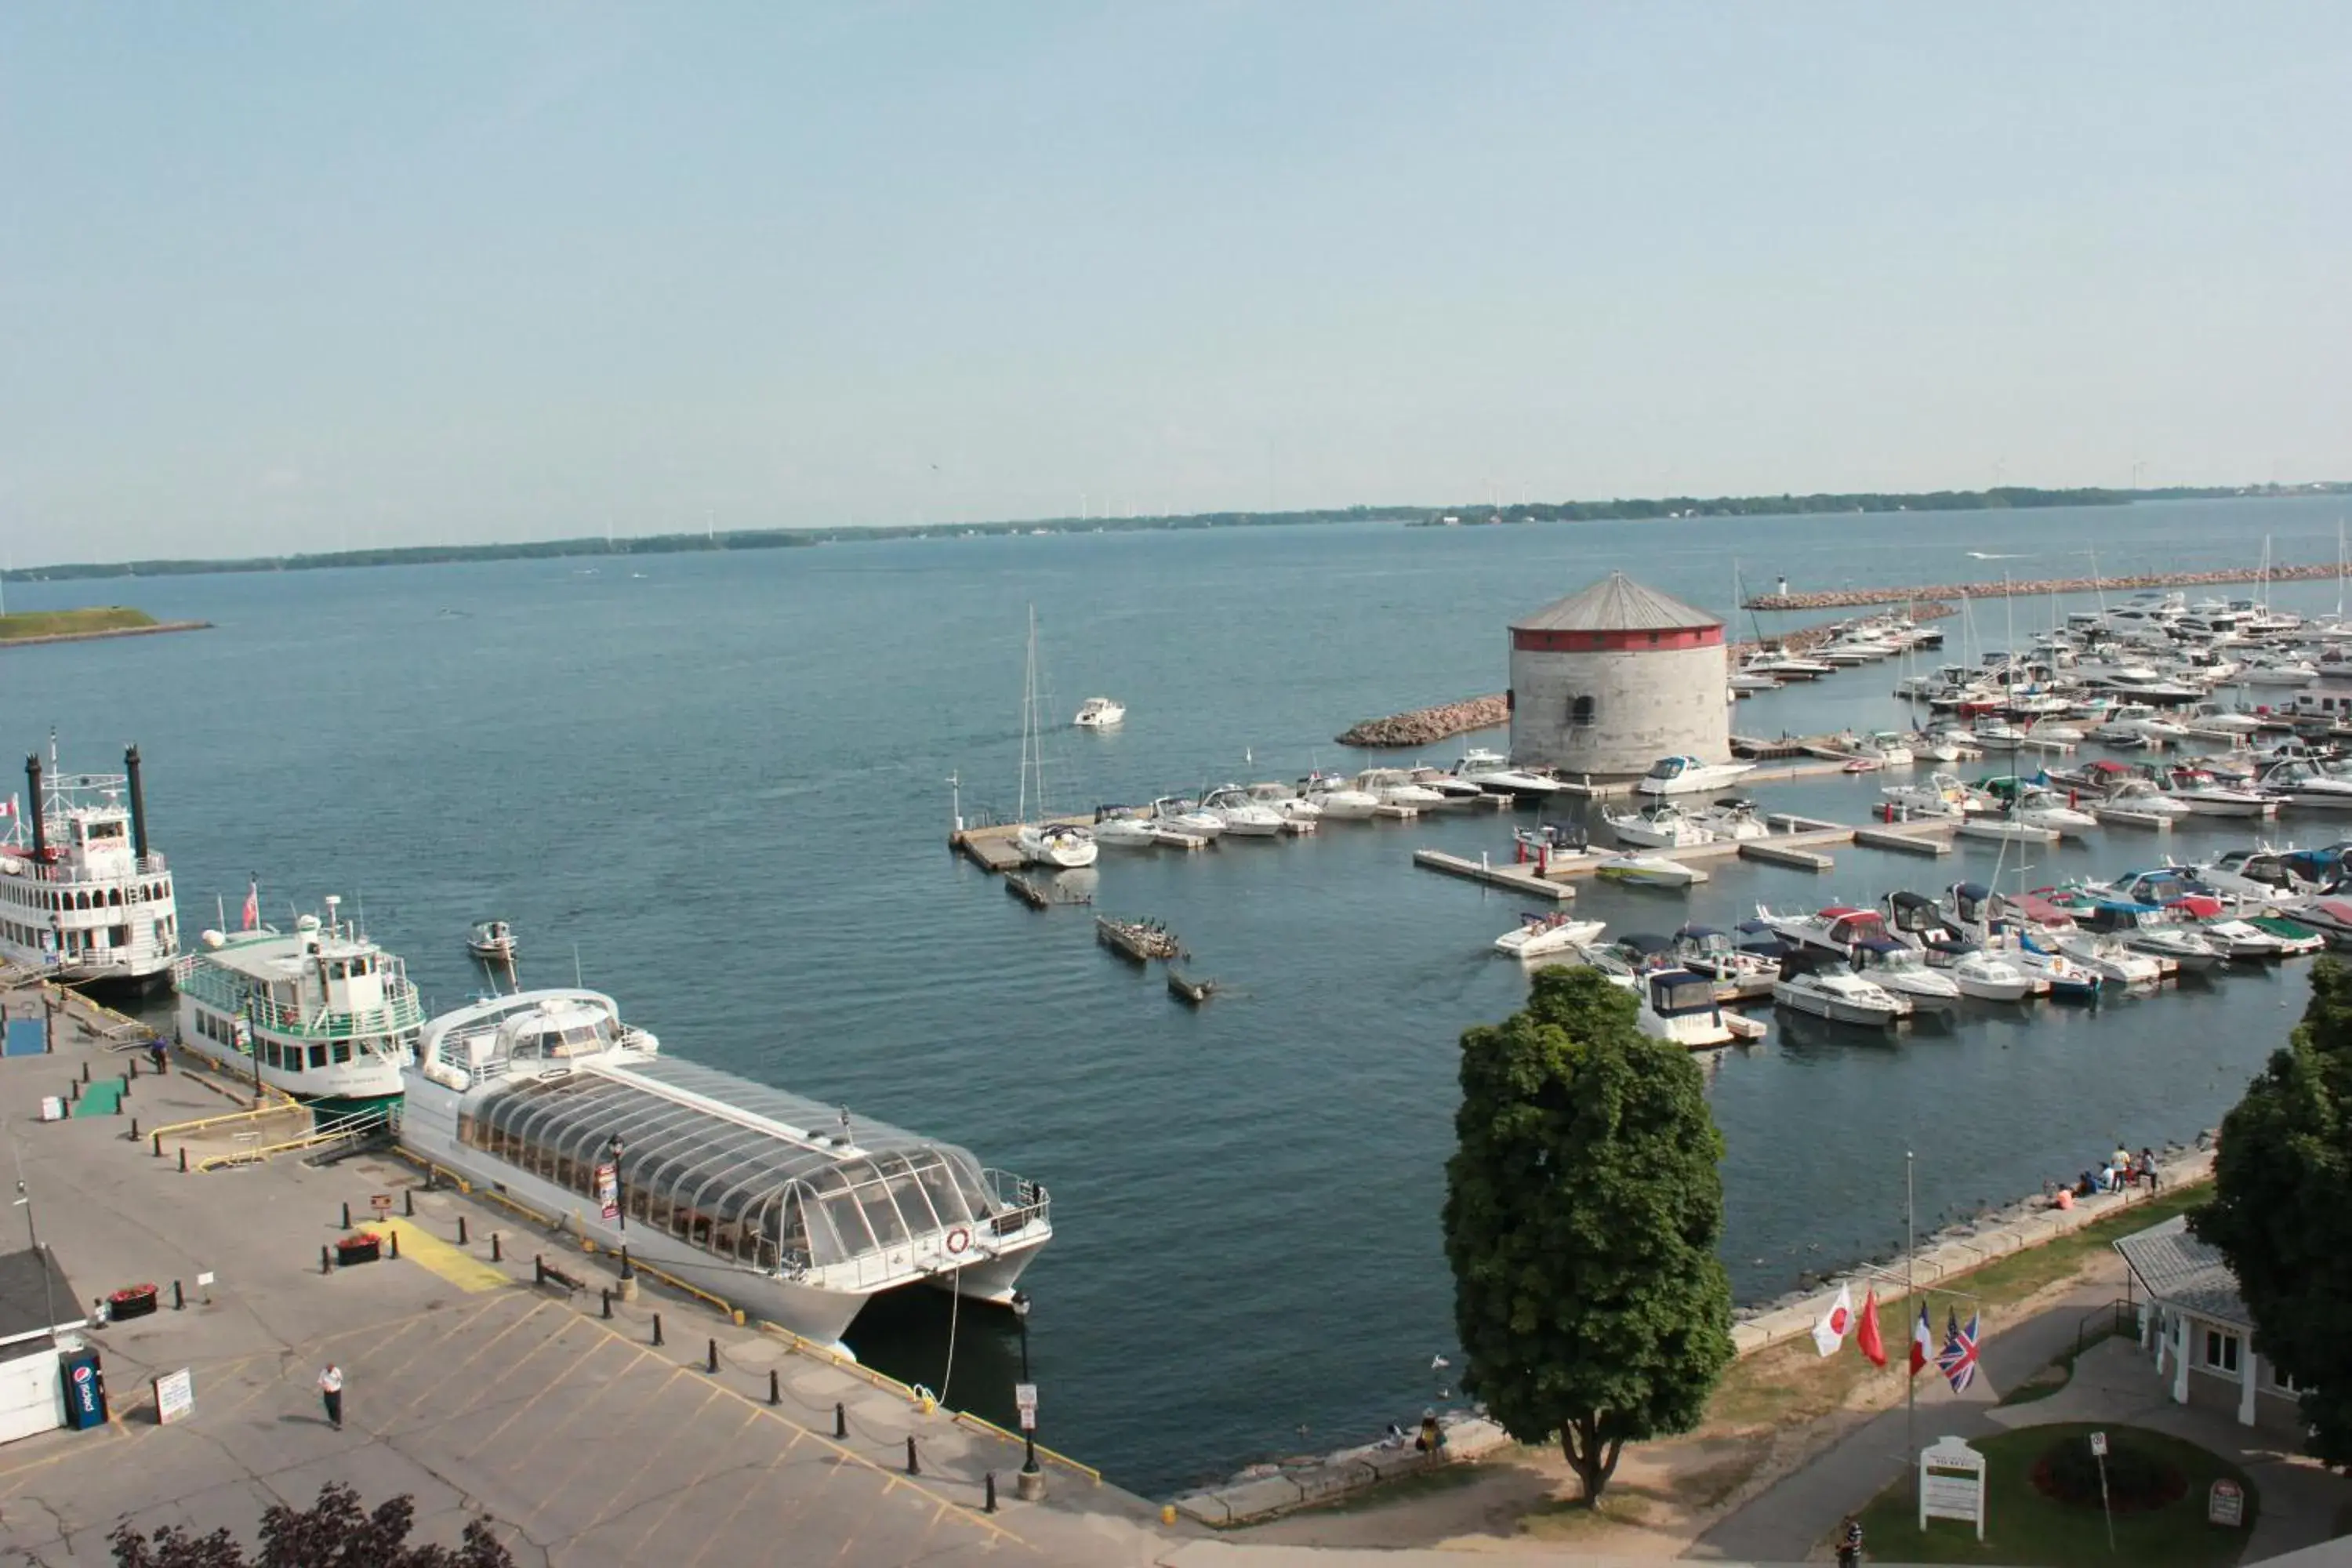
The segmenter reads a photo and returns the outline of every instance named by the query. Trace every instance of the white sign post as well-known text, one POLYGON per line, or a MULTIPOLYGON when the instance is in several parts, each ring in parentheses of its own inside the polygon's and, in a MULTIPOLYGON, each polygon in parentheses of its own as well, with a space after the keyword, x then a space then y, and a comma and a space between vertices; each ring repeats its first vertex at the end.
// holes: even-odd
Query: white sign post
POLYGON ((2103 1431, 2089 1434, 2089 1445, 2099 1472, 2103 1510, 2111 1555, 2115 1551, 2111 1503, 2105 1464, 2108 1450, 2107 1435, 2103 1431))
POLYGON ((1034 1430, 1037 1404, 1037 1387, 1034 1383, 1016 1384, 1015 1391, 1020 1427, 1025 1432, 1034 1430))
POLYGON ((1946 1436, 1919 1453, 1919 1528, 1924 1534, 1929 1517, 1972 1521, 1979 1542, 1983 1541, 1985 1522, 1985 1458, 1958 1436, 1946 1436))
POLYGON ((183 1369, 153 1379, 153 1386, 158 1425, 169 1424, 183 1418, 193 1412, 194 1401, 192 1373, 189 1369, 183 1369))

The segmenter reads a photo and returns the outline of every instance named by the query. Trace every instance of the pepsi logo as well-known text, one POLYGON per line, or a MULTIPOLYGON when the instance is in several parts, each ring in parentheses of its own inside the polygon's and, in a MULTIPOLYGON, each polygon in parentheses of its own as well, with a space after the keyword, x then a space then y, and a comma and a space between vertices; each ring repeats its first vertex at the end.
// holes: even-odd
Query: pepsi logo
POLYGON ((74 1382, 78 1384, 87 1384, 91 1380, 92 1371, 88 1364, 75 1366, 71 1374, 74 1382))

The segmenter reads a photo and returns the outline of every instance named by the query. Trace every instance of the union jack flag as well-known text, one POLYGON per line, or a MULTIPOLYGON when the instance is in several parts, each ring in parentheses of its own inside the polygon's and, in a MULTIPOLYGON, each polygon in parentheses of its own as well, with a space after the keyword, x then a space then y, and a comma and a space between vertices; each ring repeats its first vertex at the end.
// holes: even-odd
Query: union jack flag
POLYGON ((1937 1364, 1956 1394, 1965 1391, 1972 1382, 1977 1371, 1979 1327, 1978 1315, 1973 1312, 1965 1329, 1958 1324, 1955 1311, 1948 1310, 1948 1327, 1946 1342, 1937 1357, 1937 1364))

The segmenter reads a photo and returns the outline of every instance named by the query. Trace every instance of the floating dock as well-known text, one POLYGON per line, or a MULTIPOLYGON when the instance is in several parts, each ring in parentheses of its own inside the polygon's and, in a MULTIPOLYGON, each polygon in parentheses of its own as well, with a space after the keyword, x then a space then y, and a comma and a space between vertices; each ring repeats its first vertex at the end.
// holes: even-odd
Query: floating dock
POLYGON ((1490 861, 1473 860, 1429 848, 1413 852, 1413 862, 1417 866, 1549 901, 1562 902, 1575 898, 1576 890, 1555 873, 1550 879, 1538 874, 1531 867, 1517 864, 1496 865, 1490 861))
MULTIPOLYGON (((1720 839, 1703 845, 1672 847, 1621 847, 1692 865, 1732 858, 1818 872, 1831 869, 1835 862, 1822 849, 1846 844, 1922 856, 1948 854, 1956 819, 1930 818, 1864 828, 1789 814, 1771 814, 1764 819, 1775 830, 1769 839, 1720 839)), ((1569 885, 1573 879, 1593 875, 1610 850, 1552 860, 1546 874, 1532 863, 1497 864, 1427 849, 1414 851, 1415 865, 1533 897, 1558 900, 1570 896, 1569 885)))

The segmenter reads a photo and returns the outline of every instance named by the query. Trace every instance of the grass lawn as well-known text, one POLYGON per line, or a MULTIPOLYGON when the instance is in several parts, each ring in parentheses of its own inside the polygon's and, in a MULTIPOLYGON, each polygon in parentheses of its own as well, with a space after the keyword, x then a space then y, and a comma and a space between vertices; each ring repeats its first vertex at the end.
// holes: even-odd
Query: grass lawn
POLYGON ((1988 1462, 1985 1541, 1977 1542, 1972 1524, 1935 1519, 1925 1534, 1918 1530, 1912 1476, 1898 1481, 1872 1502, 1862 1515, 1867 1557, 1873 1561, 1927 1563, 2003 1563, 2032 1568, 2113 1563, 2134 1568, 2202 1568, 2236 1563, 2252 1531, 2259 1504, 2254 1489, 2242 1471, 2208 1450, 2146 1428, 2060 1423, 1999 1434, 1973 1443, 1988 1462), (2102 1509, 2065 1505, 2042 1494, 2030 1479, 2032 1467, 2055 1442, 2085 1443, 2090 1431, 2103 1429, 2119 1448, 2127 1443, 2178 1468, 2189 1483, 2184 1496, 2160 1508, 2115 1515, 2115 1550, 2110 1553, 2102 1509), (2235 1530, 2206 1523, 2208 1489, 2223 1476, 2245 1488, 2244 1524, 2235 1530))
POLYGON ((152 616, 141 610, 125 606, 100 606, 59 611, 21 613, 0 616, 0 642, 32 637, 152 626, 157 624, 152 616))
MULTIPOLYGON (((1891 1370, 1879 1372, 1851 1349, 1823 1360, 1806 1337, 1739 1359, 1727 1370, 1710 1405, 1706 1426, 1718 1431, 1811 1421, 1840 1408, 1869 1376, 1893 1380, 1889 1386, 1899 1390, 1911 1321, 1918 1308, 1912 1299, 1882 1296, 1879 1312, 1891 1359, 1891 1370)), ((1948 1281, 1980 1299, 1988 1333, 1998 1334, 2007 1322, 2002 1310, 2071 1275, 2094 1255, 2105 1252, 2115 1240, 2205 1204, 2210 1194, 2209 1184, 2174 1186, 2040 1247, 2000 1258, 1948 1281)), ((1932 1286, 1927 1290, 1938 1340, 1943 1329, 1942 1307, 1932 1286)))

